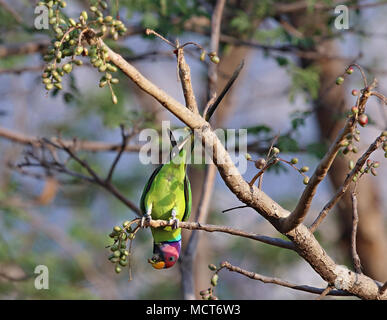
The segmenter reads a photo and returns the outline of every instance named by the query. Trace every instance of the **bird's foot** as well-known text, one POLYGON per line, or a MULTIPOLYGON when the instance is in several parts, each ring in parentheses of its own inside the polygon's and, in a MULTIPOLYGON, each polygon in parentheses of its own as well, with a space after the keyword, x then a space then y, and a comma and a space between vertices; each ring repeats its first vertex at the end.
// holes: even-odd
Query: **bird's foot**
POLYGON ((171 226, 173 230, 176 230, 178 227, 179 222, 180 222, 178 218, 175 217, 171 219, 170 218, 169 223, 173 225, 171 226))
POLYGON ((152 215, 146 214, 141 218, 140 226, 141 228, 145 228, 149 226, 149 224, 151 221, 152 220, 151 216, 152 215))

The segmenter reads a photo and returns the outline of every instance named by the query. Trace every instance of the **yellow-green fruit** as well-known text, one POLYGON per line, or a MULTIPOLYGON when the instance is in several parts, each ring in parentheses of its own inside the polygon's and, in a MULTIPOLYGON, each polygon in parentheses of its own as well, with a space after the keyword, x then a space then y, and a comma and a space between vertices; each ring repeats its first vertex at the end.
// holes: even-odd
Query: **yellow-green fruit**
POLYGON ((214 274, 211 279, 211 284, 214 286, 216 286, 218 281, 218 275, 216 274, 214 274))
POLYGON ((82 11, 81 16, 85 19, 83 20, 87 20, 88 19, 88 15, 86 11, 82 11))
POLYGON ((210 58, 213 63, 218 64, 220 62, 220 58, 216 55, 212 56, 210 58))
POLYGON ((214 271, 218 268, 213 264, 209 264, 208 267, 211 271, 214 271))
POLYGON ((64 72, 69 73, 72 71, 72 65, 69 63, 65 63, 67 64, 63 65, 63 68, 64 72))
POLYGON ((113 94, 112 96, 112 100, 113 104, 117 104, 118 103, 118 99, 117 99, 116 95, 113 94))
POLYGON ((83 46, 78 46, 75 50, 75 55, 81 55, 83 51, 84 47, 83 49, 83 46))
POLYGON ((306 177, 303 179, 303 183, 306 185, 309 183, 309 179, 310 178, 306 177))
POLYGON ((205 61, 206 52, 204 51, 202 51, 200 56, 200 60, 203 61, 205 61))
POLYGON ((105 22, 111 22, 113 19, 113 17, 111 16, 106 16, 104 19, 105 22))
POLYGON ((292 158, 291 161, 292 164, 297 164, 298 162, 298 158, 292 158))
POLYGON ((61 90, 62 88, 62 84, 60 83, 55 83, 54 85, 57 89, 61 90))
POLYGON ((123 270, 121 268, 117 266, 115 269, 116 274, 117 273, 119 273, 123 270))
POLYGON ((51 83, 47 84, 46 83, 45 87, 48 91, 52 89, 53 89, 53 84, 51 83))

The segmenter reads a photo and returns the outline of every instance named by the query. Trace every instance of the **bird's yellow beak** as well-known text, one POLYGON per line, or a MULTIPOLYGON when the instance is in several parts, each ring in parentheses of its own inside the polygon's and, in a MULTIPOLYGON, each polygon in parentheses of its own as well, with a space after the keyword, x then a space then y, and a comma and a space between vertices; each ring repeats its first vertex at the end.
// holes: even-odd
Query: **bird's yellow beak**
POLYGON ((166 264, 162 261, 157 261, 159 262, 153 262, 151 263, 153 268, 158 269, 163 269, 165 265, 166 264))

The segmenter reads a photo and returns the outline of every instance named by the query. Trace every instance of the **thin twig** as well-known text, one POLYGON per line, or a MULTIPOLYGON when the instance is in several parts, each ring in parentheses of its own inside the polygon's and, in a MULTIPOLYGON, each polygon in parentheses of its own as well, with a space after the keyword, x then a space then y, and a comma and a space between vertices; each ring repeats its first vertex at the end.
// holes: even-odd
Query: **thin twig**
POLYGON ((125 129, 123 125, 120 125, 120 126, 122 141, 121 147, 114 160, 112 164, 106 179, 106 183, 109 183, 111 180, 113 175, 114 169, 115 171, 116 166, 120 159, 122 155, 125 150, 126 146, 127 145, 129 136, 125 133, 125 129))
POLYGON ((353 209, 352 207, 352 223, 351 244, 351 248, 352 258, 355 270, 358 273, 362 273, 361 268, 361 263, 360 258, 357 252, 356 240, 357 232, 357 228, 359 220, 358 210, 357 206, 356 185, 355 183, 355 187, 351 195, 353 209))
MULTIPOLYGON (((274 238, 253 233, 246 232, 242 230, 236 229, 230 227, 208 224, 202 224, 198 222, 187 222, 179 221, 177 227, 192 230, 201 230, 209 232, 217 232, 226 233, 231 235, 238 236, 250 239, 272 245, 278 247, 293 250, 295 250, 293 243, 279 238, 274 238)), ((154 228, 166 227, 167 226, 172 226, 173 222, 168 221, 164 220, 152 220, 149 222, 145 222, 145 226, 150 226, 154 228)), ((138 223, 140 220, 138 218, 138 223)))

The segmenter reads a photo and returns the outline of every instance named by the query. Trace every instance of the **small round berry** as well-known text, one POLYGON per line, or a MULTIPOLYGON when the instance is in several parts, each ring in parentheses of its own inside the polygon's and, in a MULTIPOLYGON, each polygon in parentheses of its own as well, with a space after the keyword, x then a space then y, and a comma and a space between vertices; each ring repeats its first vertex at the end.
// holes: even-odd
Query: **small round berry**
POLYGON ((359 91, 355 89, 354 88, 351 92, 352 95, 354 96, 358 96, 359 95, 359 91))
POLYGON ((261 158, 255 161, 255 167, 258 169, 262 169, 264 168, 266 164, 266 160, 262 158, 261 158))
POLYGON ((354 115, 358 114, 359 110, 357 106, 353 106, 351 109, 351 111, 354 115))
POLYGON ((354 70, 353 67, 349 67, 346 71, 347 74, 352 74, 354 70))
POLYGON ((362 114, 358 117, 358 121, 360 125, 364 127, 365 126, 367 125, 368 121, 368 116, 366 114, 362 114))
POLYGON ((303 182, 306 186, 309 182, 309 177, 304 177, 303 182))
POLYGON ((299 170, 302 172, 308 172, 309 171, 309 167, 308 166, 304 166, 299 170))
POLYGON ((294 157, 296 158, 292 158, 291 161, 292 164, 297 164, 298 162, 298 158, 294 157))
POLYGON ((338 78, 337 76, 336 83, 337 85, 341 85, 344 81, 344 78, 340 76, 338 78))

